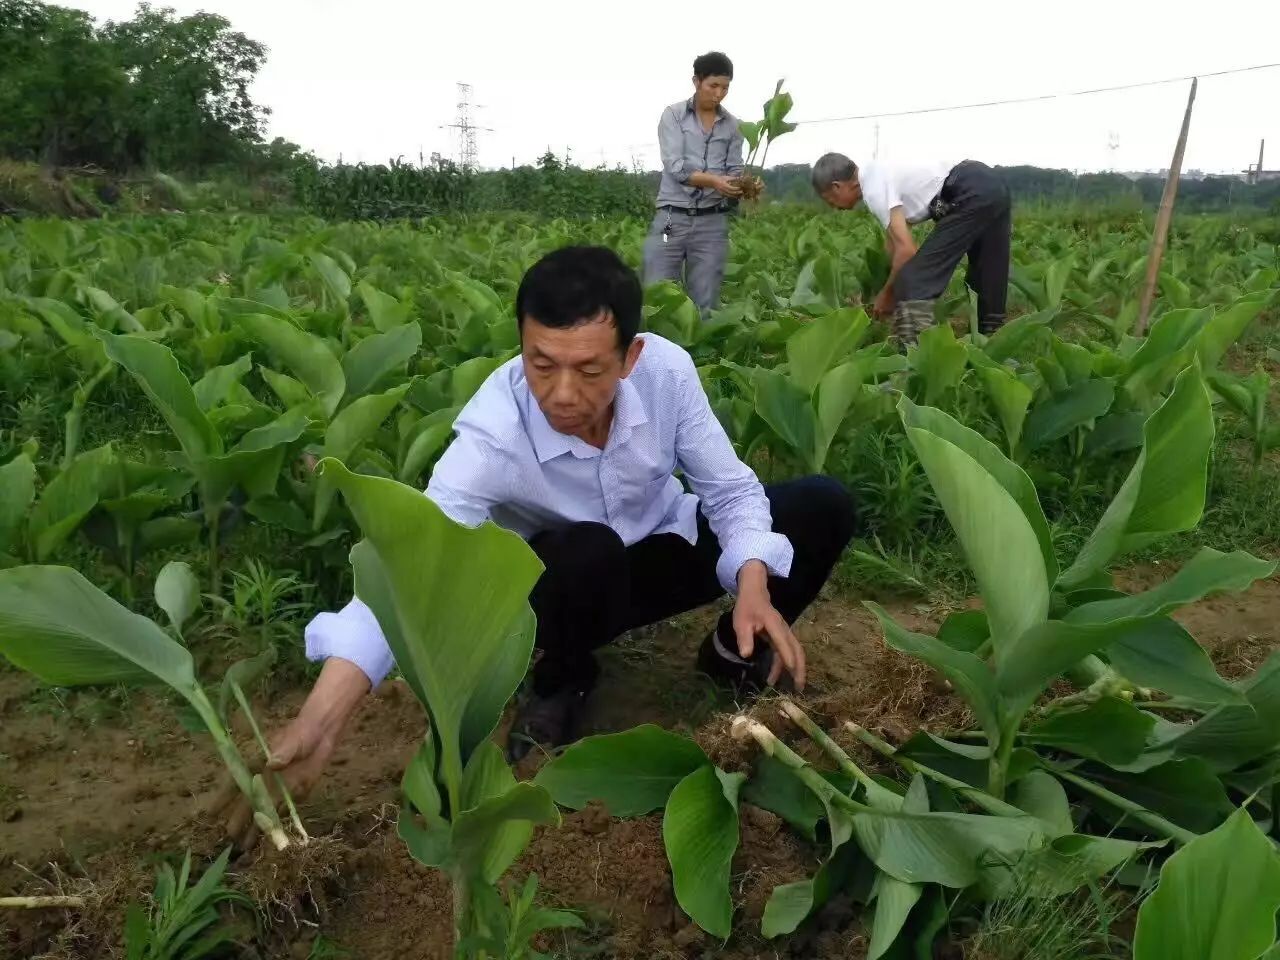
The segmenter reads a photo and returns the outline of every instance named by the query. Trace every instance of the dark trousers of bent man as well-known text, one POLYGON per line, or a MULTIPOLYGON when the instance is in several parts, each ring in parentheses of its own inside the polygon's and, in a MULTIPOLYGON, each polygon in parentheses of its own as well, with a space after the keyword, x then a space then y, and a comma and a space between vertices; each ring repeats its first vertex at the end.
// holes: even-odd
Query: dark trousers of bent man
MULTIPOLYGON (((533 672, 534 692, 545 698, 570 686, 584 692, 593 686, 599 670, 592 652, 634 628, 654 623, 710 603, 725 594, 715 570, 722 549, 699 509, 697 544, 692 544, 677 534, 656 534, 627 547, 610 526, 585 521, 536 535, 528 542, 546 566, 529 599, 537 617, 537 646, 543 653, 533 672)), ((855 520, 852 498, 839 482, 825 476, 810 476, 764 487, 770 503, 774 531, 788 537, 795 551, 789 577, 768 577, 768 589, 773 606, 791 624, 815 598, 853 534, 855 520)), ((737 651, 730 613, 725 613, 716 627, 721 642, 729 651, 737 651)))
POLYGON ((966 283, 977 295, 979 320, 1002 322, 1005 317, 1010 264, 1011 202, 1008 187, 1000 176, 984 163, 965 161, 953 168, 940 191, 936 225, 915 254, 902 268, 894 282, 894 296, 899 301, 935 300, 944 293, 961 258, 968 258, 966 283))

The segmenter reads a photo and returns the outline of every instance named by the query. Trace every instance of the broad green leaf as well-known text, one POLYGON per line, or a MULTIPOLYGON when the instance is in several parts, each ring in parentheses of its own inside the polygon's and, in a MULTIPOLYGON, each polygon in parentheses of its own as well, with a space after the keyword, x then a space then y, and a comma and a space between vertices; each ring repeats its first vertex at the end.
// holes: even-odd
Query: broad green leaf
POLYGON ((863 603, 879 620, 888 646, 921 660, 938 670, 952 682, 958 692, 970 706, 979 723, 990 739, 998 739, 1000 727, 1000 706, 994 678, 986 662, 971 653, 960 651, 933 637, 908 631, 902 627, 881 606, 869 601, 863 603))
POLYGON ((454 818, 452 826, 453 857, 465 870, 475 870, 486 883, 494 884, 525 847, 534 825, 560 825, 560 816, 555 804, 546 790, 532 783, 515 783, 514 778, 509 789, 485 800, 454 818))
POLYGON ((1042 334, 1057 316, 1059 308, 1055 306, 1018 317, 1004 324, 985 344, 984 351, 991 360, 1000 363, 1022 353, 1023 348, 1028 342, 1042 334))
MULTIPOLYGON (((991 750, 985 745, 952 742, 920 730, 898 748, 898 754, 983 790, 987 785, 991 750)), ((1010 759, 1008 781, 1014 783, 1037 767, 1038 760, 1034 752, 1026 748, 1014 747, 1010 759)))
POLYGON ((412 858, 425 866, 448 869, 453 863, 452 832, 449 824, 438 817, 420 823, 412 808, 406 805, 401 808, 397 823, 397 834, 412 858))
POLYGON ((1130 360, 1123 382, 1124 389, 1141 405, 1148 409, 1154 406, 1160 394, 1187 365, 1194 353, 1198 337, 1212 317, 1212 308, 1176 309, 1163 314, 1151 326, 1139 349, 1130 360))
POLYGON ((1066 618, 1069 623, 1084 624, 1107 623, 1124 618, 1163 617, 1184 606, 1211 594, 1227 591, 1238 592, 1246 589, 1258 580, 1272 576, 1276 571, 1278 563, 1261 560, 1241 550, 1227 554, 1205 546, 1174 575, 1158 586, 1139 594, 1083 604, 1068 613, 1066 618))
POLYGON ((1216 310, 1199 335, 1196 346, 1196 351, 1202 370, 1208 371, 1216 368, 1231 345, 1235 343, 1261 311, 1266 308, 1275 295, 1275 291, 1267 290, 1242 297, 1228 307, 1216 310))
POLYGON ((1101 457, 1135 449, 1140 449, 1143 443, 1143 429, 1147 419, 1145 414, 1138 412, 1112 413, 1100 418, 1086 437, 1084 451, 1089 457, 1101 457))
POLYGON ((1023 444, 1026 450, 1033 451, 1068 435, 1074 430, 1089 426, 1108 412, 1114 399, 1115 391, 1111 381, 1102 379, 1088 379, 1075 384, 1062 393, 1033 408, 1027 417, 1023 435, 1023 444))
POLYGON ((825 374, 840 363, 860 343, 871 323, 864 310, 845 307, 832 311, 813 320, 787 340, 786 351, 789 379, 805 393, 812 395, 825 374))
POLYGON ((35 495, 36 470, 31 458, 25 453, 20 453, 0 469, 0 555, 11 550, 15 535, 20 528, 35 495))
POLYGON ((1055 838, 1042 848, 1012 864, 988 863, 975 890, 978 895, 988 899, 1000 899, 1012 897, 1053 898, 1062 897, 1098 880, 1161 844, 1132 841, 1111 837, 1066 834, 1055 838))
POLYGON ((234 385, 239 383, 252 368, 252 353, 245 353, 231 363, 212 368, 192 386, 198 408, 207 413, 227 400, 229 393, 234 385))
POLYGON ((1114 697, 1104 697, 1082 707, 1056 711, 1035 723, 1021 736, 1024 743, 1055 748, 1112 765, 1122 765, 1133 761, 1144 749, 1155 722, 1154 717, 1135 708, 1130 702, 1114 697))
POLYGON ((190 653, 148 619, 128 611, 72 569, 55 566, 23 566, 0 571, 0 652, 15 665, 58 687, 121 683, 134 684, 161 681, 188 698, 197 685, 190 653))
POLYGON ((757 413, 809 468, 812 464, 817 438, 817 420, 810 396, 777 370, 760 370, 755 382, 755 403, 757 413))
POLYGON ((1196 371, 1189 368, 1178 377, 1172 394, 1146 422, 1143 449, 1126 480, 1070 568, 1058 579, 1058 589, 1071 590, 1079 587, 1122 555, 1143 547, 1168 534, 1193 528, 1199 522, 1204 508, 1208 461, 1214 438, 1213 414, 1206 386, 1196 371))
POLYGON ((958 651, 975 654, 990 637, 989 626, 985 612, 981 610, 962 610, 951 613, 938 629, 937 639, 958 651))
POLYGON ((285 406, 291 408, 303 407, 312 402, 313 398, 311 393, 305 385, 286 374, 273 370, 268 367, 259 365, 259 373, 272 391, 285 406))
POLYGON ((1045 828, 1035 818, 1001 817, 939 812, 917 813, 905 811, 867 810, 852 817, 853 830, 860 848, 882 871, 906 883, 935 883, 958 889, 970 886, 978 879, 979 864, 993 858, 1015 861, 1045 844, 1045 828))
MULTIPOLYGON (((994 408, 1004 431, 1009 450, 1013 451, 1018 447, 1029 407, 1033 398, 1033 391, 1007 368, 996 364, 976 365, 977 376, 994 408)), ((975 352, 977 348, 971 348, 970 357, 975 352)))
POLYGON ((168 347, 145 338, 98 332, 108 356, 132 375, 155 406, 177 438, 184 452, 193 463, 220 455, 223 451, 222 439, 205 415, 190 384, 168 347))
MULTIPOLYGON (((846 888, 852 879, 857 866, 864 862, 856 844, 845 841, 822 864, 812 878, 775 887, 766 903, 761 923, 761 933, 766 939, 793 933, 803 921, 824 905, 832 895, 846 888)), ((797 779, 791 774, 787 774, 793 780, 797 779)))
POLYGON ((740 774, 726 774, 707 763, 689 774, 672 790, 663 818, 663 839, 672 872, 677 901, 686 914, 704 930, 722 940, 727 939, 731 931, 733 906, 729 888, 730 864, 739 842, 738 791, 745 777, 740 774))
POLYGON ((436 754, 433 738, 428 734, 420 745, 402 775, 401 790, 410 803, 429 822, 440 816, 442 808, 442 799, 435 781, 436 769, 436 754))
POLYGON ((169 561, 161 570, 156 578, 154 586, 154 595, 157 606, 164 611, 173 627, 180 634, 184 625, 200 605, 200 586, 189 564, 182 561, 169 561))
POLYGON ((1164 864, 1156 890, 1145 899, 1139 911, 1134 944, 1134 960, 1256 960, 1276 944, 1276 913, 1280 906, 1280 855, 1245 810, 1239 810, 1217 829, 1180 849, 1164 864))
POLYGON ((691 740, 652 724, 646 724, 620 733, 587 737, 570 746, 559 756, 542 766, 534 780, 549 790, 558 804, 579 810, 593 800, 602 802, 613 816, 626 818, 646 814, 664 805, 678 783, 694 771, 710 763, 704 752, 691 740))
POLYGON ((109 479, 114 477, 118 461, 114 448, 108 444, 78 456, 45 487, 29 516, 28 523, 29 536, 36 561, 44 561, 77 529, 98 503, 109 479))
POLYGON ((1043 770, 1032 770, 1013 784, 1011 799, 1013 805, 1035 817, 1047 826, 1049 837, 1057 837, 1072 833, 1074 829, 1069 803, 1065 790, 1057 779, 1043 770))
POLYGON ((503 363, 499 357, 477 357, 466 361, 453 368, 451 372, 451 401, 454 406, 461 406, 468 402, 484 382, 503 363))
POLYGON ((358 596, 371 608, 407 681, 429 713, 440 748, 442 780, 457 789, 469 751, 463 741, 464 727, 489 734, 526 671, 534 640, 531 631, 518 629, 527 614, 529 592, 543 569, 536 556, 520 538, 489 523, 471 529, 456 524, 420 492, 391 480, 354 474, 334 459, 321 462, 343 495, 366 539, 351 552, 358 596), (503 652, 503 676, 495 676, 494 661, 503 652), (483 710, 478 710, 477 691, 485 691, 483 710))
MULTIPOLYGON (((409 388, 409 384, 403 384, 384 393, 359 397, 337 414, 326 429, 322 456, 346 462, 360 446, 369 440, 401 401, 409 388)), ((313 529, 320 530, 328 513, 335 491, 332 481, 321 475, 318 480, 313 519, 313 529)))
POLYGON ((422 340, 421 328, 416 324, 405 324, 385 333, 374 334, 359 341, 342 357, 342 366, 346 383, 346 394, 348 398, 360 397, 370 392, 386 377, 399 368, 403 367, 417 352, 422 340))
POLYGON ((1073 623, 1054 620, 1043 620, 1030 627, 1009 645, 1005 656, 996 664, 996 687, 1010 705, 1008 709, 1019 714, 1029 707, 1044 689, 1064 672, 1085 657, 1104 649, 1121 636, 1133 623, 1129 620, 1107 623, 1073 623))
POLYGON ((318 274, 329 292, 340 305, 345 305, 351 294, 351 284, 349 276, 333 258, 323 253, 315 253, 310 255, 311 264, 318 274))
POLYGON ((321 403, 327 416, 333 416, 346 390, 345 376, 341 364, 325 342, 288 321, 264 314, 239 316, 236 321, 247 334, 266 348, 268 352, 291 371, 321 403))
POLYGON ((950 390, 957 386, 962 378, 967 365, 968 353, 965 345, 956 340, 954 332, 948 323, 932 325, 920 334, 918 345, 910 353, 909 360, 915 373, 920 377, 924 387, 924 405, 930 406, 936 403, 950 390))
POLYGON ((1236 687, 1219 676, 1209 656, 1185 628, 1171 619, 1159 617, 1138 621, 1105 650, 1107 658, 1120 674, 1137 685, 1156 689, 1169 695, 1211 704, 1248 702, 1245 697, 1236 687))
POLYGON ((830 447, 855 400, 863 389, 866 372, 865 365, 857 362, 849 362, 836 367, 823 376, 816 395, 817 411, 815 446, 812 464, 815 469, 822 470, 830 447))
POLYGON ((365 280, 357 284, 357 288, 372 323, 378 331, 385 333, 407 322, 410 316, 410 309, 394 297, 381 291, 365 280))
POLYGON ((924 892, 923 884, 905 883, 895 879, 886 873, 878 873, 873 886, 875 909, 867 955, 868 960, 878 960, 885 955, 898 939, 910 913, 924 892))
POLYGON ((1057 576, 1057 565, 1050 531, 1034 485, 1023 469, 1008 458, 993 444, 975 431, 961 424, 954 418, 936 409, 917 406, 904 397, 898 406, 905 427, 928 431, 963 451, 1004 488, 1020 509, 1033 531, 1039 546, 1047 581, 1051 584, 1057 576))
MULTIPOLYGON (((910 440, 962 546, 981 591, 990 624, 997 664, 1003 659, 1012 643, 1032 626, 1045 620, 1049 605, 1049 584, 1044 547, 1022 505, 983 463, 944 436, 915 424, 911 407, 905 407, 904 418, 910 440)), ((1001 466, 1013 467, 992 445, 983 441, 1001 466)), ((1031 485, 1019 469, 1016 476, 1031 485)))
POLYGON ((397 478, 400 482, 413 485, 431 462, 444 448, 453 433, 453 423, 459 411, 458 407, 450 407, 427 415, 414 426, 413 433, 397 473, 397 478))
POLYGON ((268 675, 278 658, 277 647, 273 644, 268 644, 258 654, 237 661, 228 668, 220 685, 217 707, 218 714, 224 725, 229 727, 231 706, 236 702, 236 689, 246 693, 262 679, 268 675))

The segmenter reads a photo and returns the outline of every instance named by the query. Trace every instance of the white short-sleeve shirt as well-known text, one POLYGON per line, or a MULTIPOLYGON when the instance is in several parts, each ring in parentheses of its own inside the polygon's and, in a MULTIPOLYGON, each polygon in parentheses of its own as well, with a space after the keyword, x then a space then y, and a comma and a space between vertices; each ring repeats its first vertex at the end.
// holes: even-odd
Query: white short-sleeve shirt
POLYGON ((871 161, 858 166, 858 177, 864 201, 875 217, 887 228, 893 208, 901 206, 908 223, 917 223, 929 218, 929 205, 941 190, 944 182, 954 166, 954 162, 901 163, 890 161, 871 161))

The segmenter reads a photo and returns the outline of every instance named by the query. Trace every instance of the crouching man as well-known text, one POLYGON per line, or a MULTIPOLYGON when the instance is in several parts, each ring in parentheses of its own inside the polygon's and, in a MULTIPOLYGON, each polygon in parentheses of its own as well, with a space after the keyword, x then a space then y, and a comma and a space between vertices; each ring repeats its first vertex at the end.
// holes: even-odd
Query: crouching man
MULTIPOLYGON (((546 567, 529 598, 538 620, 530 696, 518 712, 512 744, 513 760, 534 743, 554 746, 575 740, 578 719, 600 671, 593 652, 629 630, 702 606, 728 593, 735 601, 696 651, 697 668, 725 683, 748 687, 775 683, 785 671, 799 689, 805 685, 806 656, 790 627, 823 586, 854 530, 852 498, 837 481, 817 475, 766 486, 739 459, 709 403, 689 354, 654 334, 639 333, 643 292, 637 275, 607 248, 571 247, 554 251, 535 264, 522 279, 515 304, 522 354, 495 370, 457 417, 454 441, 434 469, 426 494, 451 518, 469 526, 489 519, 525 538, 546 567), (681 470, 692 493, 673 475, 681 470)), ((318 781, 357 705, 393 667, 391 652, 370 610, 355 598, 338 612, 319 614, 306 628, 307 655, 325 664, 299 715, 272 740, 273 763, 291 789, 304 794, 318 781)), ((234 834, 250 824, 243 805, 229 824, 234 834)))

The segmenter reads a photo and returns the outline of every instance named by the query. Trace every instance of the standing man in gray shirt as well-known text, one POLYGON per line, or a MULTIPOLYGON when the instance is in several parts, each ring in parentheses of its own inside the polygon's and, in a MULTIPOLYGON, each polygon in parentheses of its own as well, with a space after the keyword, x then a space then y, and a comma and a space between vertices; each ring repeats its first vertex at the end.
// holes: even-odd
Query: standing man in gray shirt
POLYGON ((744 171, 743 139, 738 129, 738 120, 721 106, 733 77, 733 65, 724 53, 712 52, 697 57, 693 64, 694 95, 663 110, 658 130, 663 170, 657 200, 657 212, 644 247, 644 282, 683 279, 689 295, 704 317, 718 304, 728 250, 728 215, 741 195, 739 180, 744 171))

